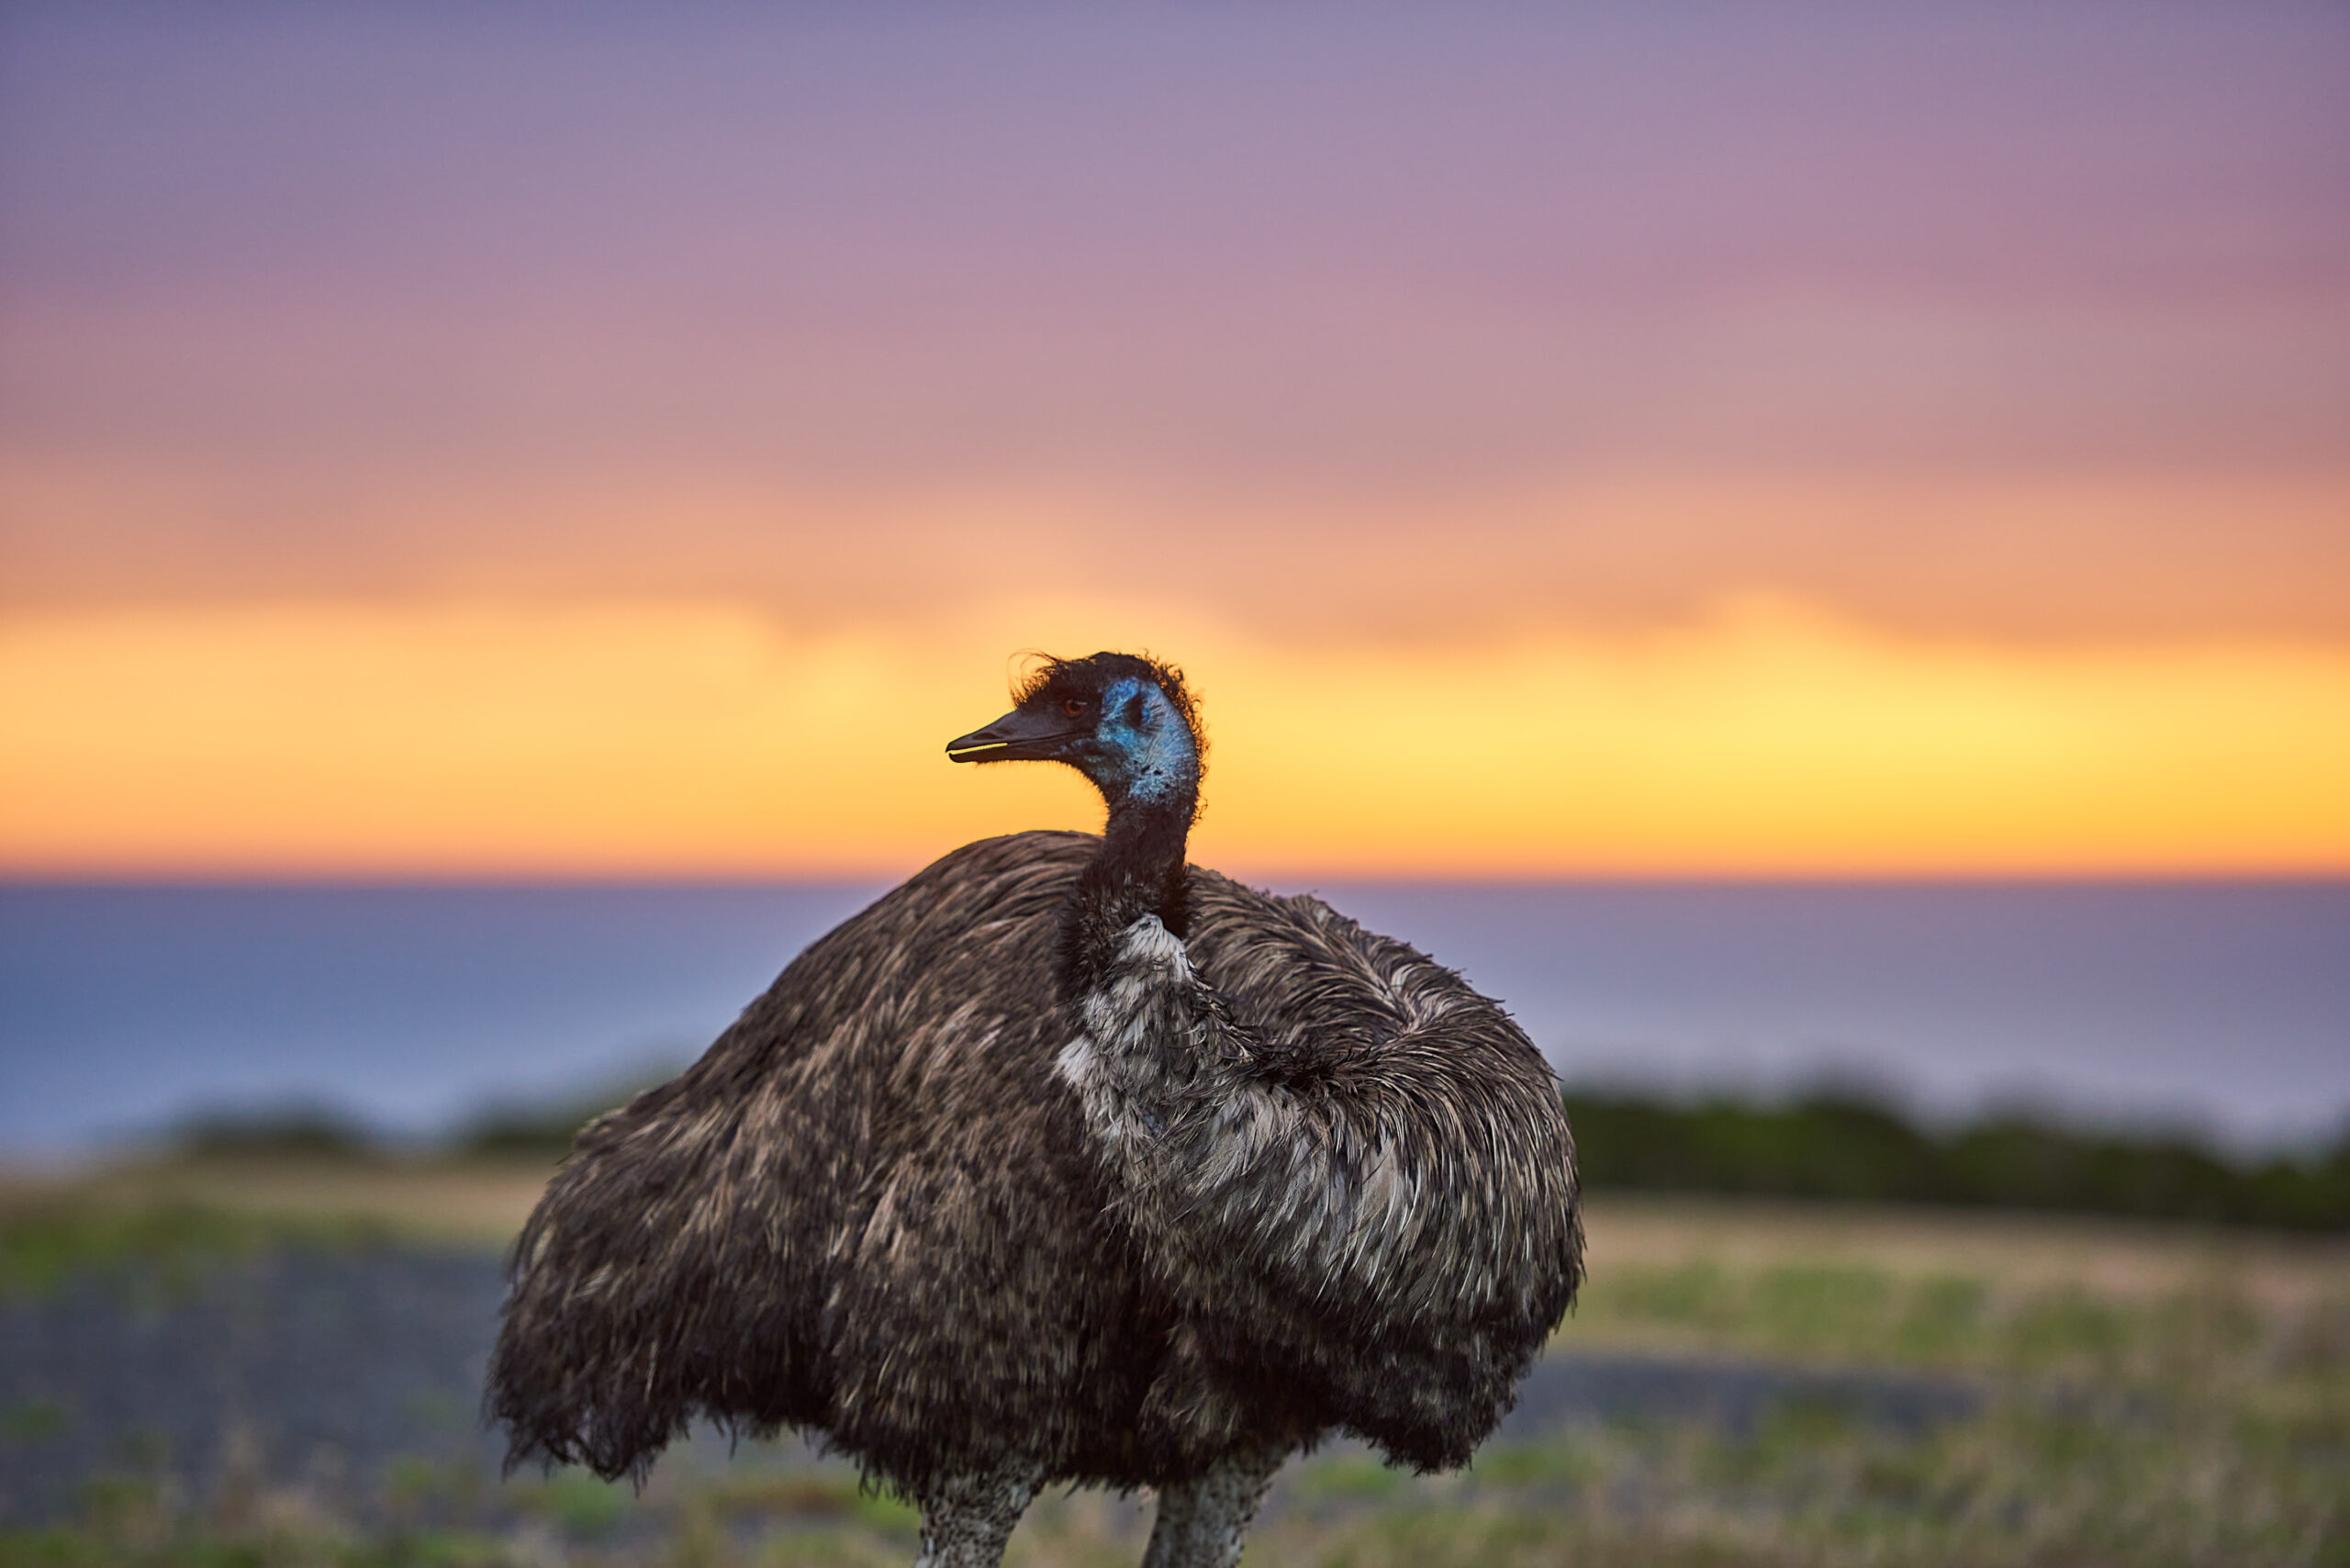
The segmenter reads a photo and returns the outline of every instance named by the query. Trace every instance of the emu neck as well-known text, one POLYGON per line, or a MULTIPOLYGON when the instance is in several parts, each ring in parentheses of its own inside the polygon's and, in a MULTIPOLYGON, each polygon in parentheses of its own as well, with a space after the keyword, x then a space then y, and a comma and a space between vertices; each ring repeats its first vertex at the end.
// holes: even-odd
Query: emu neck
POLYGON ((1188 834, 1196 808, 1195 790, 1148 802, 1128 801, 1113 803, 1100 849, 1082 872, 1062 923, 1059 982, 1063 998, 1073 1005, 1098 986, 1116 957, 1124 931, 1144 914, 1155 914, 1175 936, 1188 935, 1188 834))

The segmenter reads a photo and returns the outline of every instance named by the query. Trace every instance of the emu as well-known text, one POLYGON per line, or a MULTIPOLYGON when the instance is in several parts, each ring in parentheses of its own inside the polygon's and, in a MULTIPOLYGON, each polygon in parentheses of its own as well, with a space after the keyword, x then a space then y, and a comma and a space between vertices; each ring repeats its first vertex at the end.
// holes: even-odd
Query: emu
POLYGON ((588 1126, 518 1239, 486 1404, 509 1433, 509 1464, 570 1462, 638 1478, 697 1416, 737 1431, 811 1433, 920 1506, 923 1568, 989 1568, 1038 1490, 1060 1483, 1157 1491, 1146 1568, 1226 1568, 1283 1458, 1341 1432, 1420 1471, 1460 1466, 1494 1427, 1578 1286, 1583 1249, 1572 1144, 1552 1073, 1505 1011, 1408 945, 1367 932, 1315 898, 1270 896, 1186 862, 1203 763, 1196 708, 1176 667, 1110 652, 1039 668, 1007 716, 948 745, 956 761, 1052 760, 1080 768, 1108 806, 1102 835, 1036 831, 978 842, 946 856, 806 949, 686 1073, 588 1126))

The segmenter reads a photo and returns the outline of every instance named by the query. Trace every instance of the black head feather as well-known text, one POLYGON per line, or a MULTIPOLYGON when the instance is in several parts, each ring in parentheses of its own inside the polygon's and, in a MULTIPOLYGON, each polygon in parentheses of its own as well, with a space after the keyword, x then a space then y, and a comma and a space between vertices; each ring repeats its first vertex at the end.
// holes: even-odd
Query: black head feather
POLYGON ((1203 777, 1205 769, 1206 736, 1199 716, 1197 702, 1180 666, 1141 655, 1104 651, 1081 658, 1062 658, 1047 655, 1015 685, 1013 693, 1015 709, 1033 711, 1080 702, 1097 711, 1103 696, 1124 680, 1154 685, 1171 706, 1192 738, 1203 777))

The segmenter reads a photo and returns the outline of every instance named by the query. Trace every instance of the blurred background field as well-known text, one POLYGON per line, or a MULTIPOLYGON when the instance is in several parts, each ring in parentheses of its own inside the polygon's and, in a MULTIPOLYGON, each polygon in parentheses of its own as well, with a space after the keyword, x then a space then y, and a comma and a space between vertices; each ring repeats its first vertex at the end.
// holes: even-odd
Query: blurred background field
MULTIPOLYGON (((1601 1193, 1591 1200, 1593 1280, 1505 1430, 1462 1475, 1412 1478, 1339 1444, 1287 1470, 1250 1549, 1253 1561, 1315 1563, 1640 1562, 2337 1563, 2350 1545, 2350 1240, 2244 1228, 1874 1205, 1601 1193)), ((0 1242, 0 1360, 12 1513, 0 1546, 6 1562, 891 1562, 912 1555, 911 1515, 858 1486, 853 1469, 795 1447, 701 1438, 666 1457, 642 1494, 569 1473, 497 1483, 492 1444, 473 1426, 472 1386, 498 1295, 496 1249, 536 1194, 543 1161, 246 1152, 163 1158, 77 1181, 12 1185, 0 1242), (122 1388, 174 1369, 186 1386, 122 1388)), ((1015 1562, 1131 1562, 1147 1530, 1147 1500, 1083 1494, 1046 1499, 1014 1538, 1015 1562)))

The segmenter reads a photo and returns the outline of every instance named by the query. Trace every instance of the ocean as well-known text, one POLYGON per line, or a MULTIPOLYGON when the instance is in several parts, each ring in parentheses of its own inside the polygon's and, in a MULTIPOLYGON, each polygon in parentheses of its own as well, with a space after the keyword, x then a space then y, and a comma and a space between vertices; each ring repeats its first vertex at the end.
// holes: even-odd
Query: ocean
MULTIPOLYGON (((1409 939, 1507 1003, 1571 1083, 1775 1095, 1825 1084, 1863 1088, 1937 1120, 2021 1103, 2082 1121, 2185 1127, 2239 1148, 2288 1148, 2335 1134, 2350 1114, 2350 882, 1354 884, 1332 880, 1315 889, 1370 926, 1409 939)), ((0 1160, 73 1159, 152 1137, 191 1116, 325 1107, 397 1138, 439 1137, 492 1106, 571 1104, 687 1062, 805 945, 881 891, 881 885, 143 885, 0 884, 0 1160)))

